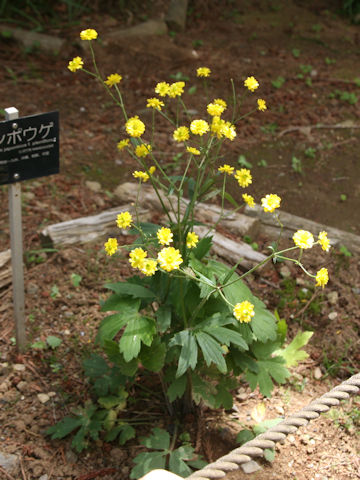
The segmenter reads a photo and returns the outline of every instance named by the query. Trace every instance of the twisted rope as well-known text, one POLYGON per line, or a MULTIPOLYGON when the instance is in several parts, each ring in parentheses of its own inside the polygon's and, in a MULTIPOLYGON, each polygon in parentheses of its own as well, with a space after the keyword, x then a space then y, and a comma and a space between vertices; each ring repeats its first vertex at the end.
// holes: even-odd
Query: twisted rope
POLYGON ((241 464, 251 461, 253 457, 257 457, 264 456, 264 449, 275 449, 275 443, 284 440, 289 433, 294 433, 299 427, 307 425, 309 421, 319 417, 320 414, 339 404, 341 400, 349 399, 350 394, 357 394, 360 389, 360 373, 358 373, 315 400, 298 412, 286 418, 276 425, 254 439, 239 447, 200 470, 195 472, 188 477, 187 480, 211 480, 223 478, 227 473, 238 469, 241 464))

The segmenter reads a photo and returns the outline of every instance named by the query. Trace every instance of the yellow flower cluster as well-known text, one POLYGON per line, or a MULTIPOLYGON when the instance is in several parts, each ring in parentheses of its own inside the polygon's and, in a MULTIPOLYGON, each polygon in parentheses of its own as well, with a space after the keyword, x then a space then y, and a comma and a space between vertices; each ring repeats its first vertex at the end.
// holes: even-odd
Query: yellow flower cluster
POLYGON ((105 244, 104 243, 105 250, 107 255, 111 256, 115 254, 118 248, 118 243, 116 238, 109 238, 105 244))
POLYGON ((139 247, 132 250, 129 255, 129 261, 132 267, 138 269, 147 276, 153 276, 157 270, 157 261, 153 259, 147 258, 147 252, 139 247))
POLYGON ((165 105, 164 102, 163 102, 157 98, 150 98, 148 99, 147 100, 147 108, 152 108, 156 110, 161 111, 162 107, 165 105))
POLYGON ((110 87, 111 87, 121 82, 122 78, 122 76, 116 73, 115 73, 108 76, 106 81, 103 82, 110 87))
POLYGON ((134 178, 139 178, 140 180, 141 181, 145 183, 146 182, 149 180, 149 176, 146 172, 142 171, 134 171, 132 175, 133 175, 134 178))
POLYGON ((95 29, 87 29, 80 32, 80 36, 81 40, 93 40, 97 38, 98 34, 95 29))
POLYGON ((194 232, 188 232, 186 239, 186 245, 188 249, 196 247, 197 243, 198 243, 199 239, 198 235, 194 232))
POLYGON ((68 69, 72 72, 76 72, 78 70, 83 68, 84 63, 81 57, 78 56, 74 58, 70 61, 68 65, 68 69))
POLYGON ((125 127, 128 134, 132 137, 140 137, 145 131, 145 124, 140 120, 138 116, 133 116, 135 117, 132 117, 126 122, 125 127))
POLYGON ((124 139, 120 141, 117 144, 117 149, 121 151, 122 150, 129 146, 130 142, 130 140, 128 139, 124 139))
POLYGON ((196 148, 194 147, 188 147, 186 148, 187 152, 188 152, 194 155, 200 155, 201 152, 196 148))
POLYGON ((220 116, 215 115, 213 118, 211 126, 211 130, 212 134, 218 136, 216 137, 220 139, 224 137, 229 139, 232 140, 236 137, 236 133, 235 126, 231 124, 231 122, 221 119, 220 116))
POLYGON ((180 126, 175 130, 173 134, 173 138, 178 142, 183 142, 188 140, 190 136, 188 127, 184 126, 180 126))
POLYGON ((127 211, 126 211, 117 215, 117 220, 116 222, 118 227, 122 229, 126 229, 127 228, 131 225, 132 221, 132 215, 127 211))
POLYGON ((152 148, 150 144, 140 144, 142 145, 138 145, 135 149, 135 155, 140 158, 142 157, 146 157, 152 150, 152 148))
POLYGON ((315 279, 316 277, 316 286, 321 286, 323 289, 328 282, 329 278, 328 274, 328 270, 325 268, 321 268, 317 273, 315 279))
POLYGON ((325 231, 323 231, 319 233, 318 238, 318 242, 321 246, 324 251, 328 252, 330 248, 330 241, 327 236, 327 232, 325 231))
POLYGON ((269 212, 271 213, 275 211, 275 209, 279 208, 280 206, 281 199, 278 195, 274 194, 268 194, 263 198, 261 200, 261 204, 264 210, 264 212, 269 212))
POLYGON ((204 120, 200 119, 196 120, 193 120, 190 125, 190 129, 193 134, 201 136, 208 132, 210 128, 208 123, 204 120))
POLYGON ((254 309, 254 305, 250 302, 246 300, 244 301, 236 304, 233 309, 233 313, 235 317, 239 322, 244 323, 249 323, 254 316, 255 314, 254 309))
POLYGON ((227 175, 232 175, 234 170, 234 168, 227 164, 225 164, 217 169, 219 170, 218 171, 222 173, 229 174, 227 175))
POLYGON ((162 97, 169 96, 170 98, 174 98, 178 96, 181 96, 184 90, 185 84, 183 81, 179 81, 171 84, 169 84, 166 82, 160 82, 156 85, 155 90, 156 93, 162 97))
POLYGON ((254 92, 259 86, 259 84, 255 77, 251 76, 249 78, 248 76, 244 82, 245 87, 247 87, 250 91, 254 92))
POLYGON ((254 198, 250 195, 245 193, 246 194, 242 194, 242 197, 244 201, 250 208, 254 208, 255 206, 255 202, 254 198))
POLYGON ((220 115, 224 112, 225 108, 223 105, 216 103, 211 103, 207 105, 207 112, 212 116, 222 116, 220 115))
POLYGON ((305 249, 311 248, 314 244, 314 239, 313 234, 309 232, 304 230, 299 230, 295 232, 293 236, 293 240, 296 246, 300 248, 305 249))
POLYGON ((200 77, 209 77, 211 73, 211 70, 207 67, 199 67, 197 70, 197 76, 200 77))
POLYGON ((160 267, 164 270, 168 272, 178 269, 183 261, 182 257, 179 250, 172 247, 165 247, 159 252, 157 257, 160 267))
POLYGON ((266 102, 266 101, 262 99, 258 99, 257 102, 258 106, 258 110, 261 111, 265 111, 267 109, 266 102))
POLYGON ((157 231, 157 236, 158 240, 161 245, 169 245, 173 240, 173 234, 169 228, 163 227, 157 231))
POLYGON ((242 188, 246 188, 248 186, 252 183, 252 176, 249 169, 243 168, 241 169, 236 171, 234 176, 238 183, 242 188))

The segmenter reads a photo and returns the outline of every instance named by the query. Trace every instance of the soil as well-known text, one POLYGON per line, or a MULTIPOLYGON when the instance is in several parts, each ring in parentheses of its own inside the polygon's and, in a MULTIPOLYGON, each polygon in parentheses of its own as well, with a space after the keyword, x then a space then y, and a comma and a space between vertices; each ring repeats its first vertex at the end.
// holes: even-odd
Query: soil
MULTIPOLYGON (((103 242, 60 248, 53 252, 43 251, 39 232, 46 225, 99 212, 117 205, 113 190, 121 182, 132 179, 133 161, 115 149, 123 134, 117 110, 99 85, 80 72, 73 74, 66 67, 69 60, 80 54, 90 64, 90 58, 77 40, 79 30, 92 26, 100 34, 135 24, 147 18, 163 17, 166 1, 156 1, 114 17, 107 14, 85 16, 78 25, 45 31, 66 38, 65 48, 56 56, 25 49, 9 38, 0 37, 1 78, 0 89, 1 107, 16 106, 22 116, 59 109, 61 121, 61 174, 23 183, 23 230, 24 234, 27 336, 31 344, 54 334, 63 341, 57 349, 41 351, 31 347, 21 355, 15 351, 11 288, 0 290, 0 396, 1 452, 17 454, 20 459, 19 471, 11 475, 0 468, 0 478, 89 480, 94 478, 128 480, 133 458, 142 449, 135 439, 123 447, 98 440, 86 451, 77 455, 70 447, 70 440, 50 441, 43 431, 92 396, 82 373, 81 360, 92 351, 98 324, 103 317, 98 304, 107 294, 103 286, 106 281, 124 278, 129 274, 127 265, 104 255, 103 242), (89 188, 87 181, 100 181, 101 189, 96 193, 89 188), (82 277, 76 288, 71 280, 72 272, 82 277), (40 394, 47 394, 48 399, 42 404, 40 394)), ((360 55, 360 29, 338 15, 333 2, 237 2, 198 2, 190 7, 186 31, 162 37, 124 38, 118 44, 96 44, 101 71, 106 75, 117 71, 122 74, 127 112, 149 120, 145 105, 157 82, 188 76, 187 85, 199 87, 196 94, 185 93, 185 102, 201 113, 206 102, 194 73, 199 66, 209 66, 213 73, 208 85, 210 98, 231 98, 230 77, 240 88, 246 76, 253 75, 260 81, 259 97, 267 99, 268 111, 253 114, 237 124, 237 138, 230 145, 224 161, 235 166, 241 154, 251 163, 254 183, 248 191, 259 198, 265 193, 276 193, 282 197, 282 210, 360 235, 360 164, 358 160, 358 138, 360 122, 358 70, 360 55)), ((255 423, 251 414, 262 401, 266 407, 266 419, 284 416, 296 411, 360 369, 360 258, 349 250, 334 250, 329 254, 307 254, 305 263, 312 272, 324 265, 330 270, 329 286, 317 296, 300 273, 289 264, 290 277, 278 266, 250 279, 250 287, 273 309, 288 321, 290 340, 300 328, 315 331, 307 350, 311 356, 295 369, 288 383, 275 389, 271 399, 264 399, 258 391, 252 392, 239 378, 239 389, 234 392, 234 409, 230 412, 204 410, 195 418, 185 418, 184 430, 190 432, 199 452, 210 462, 236 448, 236 433, 255 423)), ((259 473, 246 475, 239 471, 225 477, 231 479, 360 479, 359 395, 289 438, 279 448, 274 462, 259 473)), ((169 169, 174 167, 174 158, 179 151, 167 126, 160 121, 155 143, 169 169)), ((6 206, 0 213, 0 251, 10 248, 6 186, 0 187, 0 201, 6 206)), ((152 423, 167 428, 170 421, 164 414, 164 405, 158 401, 143 405, 152 423)), ((253 240, 264 253, 270 240, 261 236, 253 240)), ((247 95, 243 101, 244 113, 250 109, 255 96, 247 95)))

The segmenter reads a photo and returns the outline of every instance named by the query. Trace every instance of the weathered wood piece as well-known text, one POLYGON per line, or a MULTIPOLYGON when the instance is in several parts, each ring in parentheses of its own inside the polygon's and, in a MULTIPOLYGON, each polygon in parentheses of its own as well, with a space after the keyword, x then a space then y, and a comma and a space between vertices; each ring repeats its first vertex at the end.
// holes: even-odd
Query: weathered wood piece
POLYGON ((170 3, 169 8, 166 15, 165 20, 170 30, 177 31, 184 31, 186 26, 187 9, 188 5, 188 0, 171 0, 170 3))
MULTIPOLYGON (((113 232, 114 236, 120 232, 115 223, 117 215, 123 211, 128 211, 135 216, 135 209, 133 204, 127 204, 120 207, 108 210, 99 214, 75 219, 47 226, 47 227, 40 232, 43 238, 43 243, 54 246, 80 243, 84 243, 95 240, 113 232)), ((150 217, 150 212, 141 208, 137 210, 143 221, 148 221, 150 217)))
POLYGON ((11 284, 12 280, 11 256, 11 250, 9 249, 2 252, 0 252, 0 289, 7 286, 7 285, 11 284))
MULTIPOLYGON (((219 224, 233 234, 241 236, 246 235, 253 237, 257 234, 259 226, 259 221, 255 218, 228 210, 224 210, 223 214, 225 217, 219 224)), ((211 204, 199 203, 196 207, 195 216, 196 220, 209 225, 214 225, 218 220, 222 210, 219 206, 211 204)), ((140 205, 145 208, 151 206, 154 210, 161 211, 162 207, 160 201, 151 185, 143 185, 138 200, 140 205)), ((114 193, 122 202, 135 201, 137 194, 137 185, 131 182, 127 182, 120 185, 115 189, 114 193)), ((172 195, 162 198, 167 209, 171 211, 172 206, 176 209, 177 203, 177 198, 172 195)), ((185 210, 189 203, 188 199, 183 198, 180 208, 181 214, 184 214, 185 210)))
POLYGON ((106 33, 102 37, 105 43, 110 42, 129 37, 139 37, 155 35, 165 35, 168 29, 166 23, 162 20, 149 20, 128 28, 116 30, 106 33))
POLYGON ((59 52, 65 43, 65 39, 49 35, 26 30, 19 28, 12 27, 7 25, 0 25, 0 32, 4 35, 8 35, 13 38, 17 40, 23 44, 25 48, 31 48, 38 47, 43 50, 55 53, 59 52))
MULTIPOLYGON (((282 211, 279 212, 281 221, 284 226, 283 231, 283 236, 290 238, 292 238, 294 232, 300 229, 308 230, 315 235, 322 231, 326 231, 330 240, 332 246, 345 245, 351 252, 360 253, 360 237, 354 234, 329 226, 322 224, 282 211)), ((273 215, 264 212, 260 206, 253 208, 245 207, 246 214, 260 220, 261 224, 261 230, 271 238, 276 238, 279 234, 279 226, 273 215)))

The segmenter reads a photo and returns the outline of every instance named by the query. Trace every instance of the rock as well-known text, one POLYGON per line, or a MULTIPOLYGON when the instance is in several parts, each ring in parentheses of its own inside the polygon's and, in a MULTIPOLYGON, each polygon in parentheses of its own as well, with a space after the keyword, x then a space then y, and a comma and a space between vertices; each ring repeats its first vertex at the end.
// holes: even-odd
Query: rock
POLYGON ((21 364, 14 364, 13 367, 14 370, 19 372, 21 371, 25 371, 25 365, 21 364))
POLYGON ((110 451, 110 455, 115 462, 120 463, 126 459, 128 455, 125 449, 120 449, 122 448, 115 447, 110 451))
POLYGON ((338 300, 338 293, 337 291, 333 291, 328 293, 327 298, 329 302, 330 303, 334 305, 337 304, 338 300))
POLYGON ((40 480, 48 480, 48 478, 49 478, 47 474, 42 475, 39 479, 40 480))
POLYGON ((28 383, 25 381, 20 381, 17 385, 16 387, 19 391, 24 393, 25 392, 28 390, 28 383))
POLYGON ((280 414, 280 415, 284 415, 285 413, 284 408, 281 406, 276 406, 275 408, 276 412, 280 414))
POLYGON ((50 398, 48 394, 40 393, 41 394, 37 394, 37 397, 39 401, 43 404, 45 404, 48 400, 49 402, 50 398))
POLYGON ((85 184, 87 188, 96 193, 102 190, 100 189, 102 188, 100 183, 96 181, 86 181, 85 184))
POLYGON ((317 381, 318 380, 322 377, 322 373, 320 368, 318 367, 317 366, 314 370, 314 377, 317 381))
POLYGON ((261 469, 261 468, 257 462, 252 460, 253 461, 251 461, 241 464, 241 467, 244 472, 244 473, 248 474, 253 473, 261 469))
POLYGON ((30 192, 23 192, 22 195, 26 200, 33 200, 35 198, 35 194, 34 193, 29 191, 30 192))
POLYGON ((335 320, 337 318, 338 314, 337 312, 330 312, 328 316, 329 319, 331 320, 335 320))
POLYGON ((165 20, 169 28, 174 31, 181 31, 185 30, 187 13, 188 0, 170 0, 170 4, 165 20))
POLYGON ((289 434, 288 439, 290 443, 295 443, 296 440, 294 435, 290 435, 289 434))
POLYGON ((0 452, 0 465, 6 472, 10 474, 15 473, 18 469, 19 468, 20 462, 18 455, 12 454, 8 454, 4 452, 0 452))
POLYGON ((78 458, 77 455, 70 449, 66 451, 65 456, 66 461, 71 464, 75 464, 77 462, 78 458))
POLYGON ((26 290, 29 295, 36 295, 38 293, 39 289, 38 285, 34 283, 30 282, 27 286, 26 290))
POLYGON ((284 265, 280 268, 280 274, 283 278, 287 278, 291 277, 291 272, 288 266, 284 265))
POLYGON ((25 48, 30 48, 39 47, 44 50, 50 52, 56 53, 60 51, 65 43, 65 40, 61 38, 22 29, 21 28, 11 27, 7 25, 0 25, 0 32, 3 33, 3 32, 10 33, 13 38, 23 43, 25 48))

